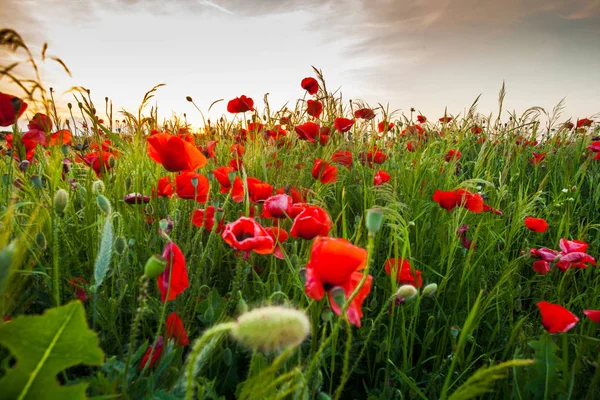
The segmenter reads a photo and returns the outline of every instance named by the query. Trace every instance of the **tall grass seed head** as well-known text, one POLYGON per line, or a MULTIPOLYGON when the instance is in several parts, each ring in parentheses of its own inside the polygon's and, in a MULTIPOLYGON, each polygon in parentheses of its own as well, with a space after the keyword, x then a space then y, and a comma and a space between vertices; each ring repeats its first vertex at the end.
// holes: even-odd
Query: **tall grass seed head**
POLYGON ((231 336, 237 341, 250 348, 267 352, 276 350, 291 346, 297 346, 301 344, 309 334, 310 330, 310 325, 308 317, 301 311, 278 306, 267 306, 269 307, 258 308, 244 314, 239 317, 235 326, 231 331, 231 336))

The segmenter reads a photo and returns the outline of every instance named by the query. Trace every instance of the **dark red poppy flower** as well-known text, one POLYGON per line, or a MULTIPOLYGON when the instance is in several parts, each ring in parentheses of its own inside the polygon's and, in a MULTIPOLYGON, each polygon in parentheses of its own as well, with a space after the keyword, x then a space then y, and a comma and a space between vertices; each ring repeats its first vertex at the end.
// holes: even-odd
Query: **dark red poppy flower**
POLYGON ((87 294, 86 288, 89 283, 82 277, 73 277, 68 280, 69 285, 73 290, 76 298, 82 302, 86 302, 89 298, 87 294))
POLYGON ((257 222, 252 218, 242 217, 237 220, 226 225, 221 235, 224 241, 236 250, 243 251, 247 255, 252 251, 261 254, 271 254, 274 250, 274 243, 273 239, 265 229, 257 222))
POLYGON ((221 186, 219 191, 224 194, 226 193, 230 193, 232 200, 236 202, 240 202, 243 201, 244 195, 243 183, 240 177, 235 174, 235 170, 231 167, 227 166, 222 166, 224 167, 219 167, 213 171, 214 176, 217 180, 221 186), (233 177, 234 181, 232 185, 230 180, 231 177, 233 177))
POLYGON ((207 143, 206 146, 201 146, 199 149, 202 154, 208 159, 214 158, 215 156, 215 152, 214 150, 219 141, 217 140, 212 140, 207 143))
POLYGON ((243 113, 249 111, 254 111, 254 104, 253 99, 243 95, 229 101, 227 107, 227 111, 231 113, 243 113))
POLYGON ((404 135, 413 136, 417 136, 418 139, 424 138, 426 136, 425 131, 420 125, 409 125, 401 132, 401 136, 404 135))
POLYGON ((280 188, 275 191, 276 194, 285 194, 289 195, 292 199, 292 204, 299 203, 304 203, 307 201, 306 200, 302 193, 296 188, 292 186, 288 185, 286 187, 280 188))
POLYGON ((354 120, 345 118, 336 118, 334 122, 334 126, 338 132, 346 132, 350 130, 354 124, 354 120))
POLYGON ((532 157, 527 160, 534 165, 538 165, 545 157, 547 153, 540 153, 532 152, 532 157))
POLYGON ((171 172, 188 171, 192 171, 207 164, 207 158, 192 144, 183 140, 177 136, 174 136, 167 133, 160 133, 147 137, 147 153, 152 160, 162 165, 166 170, 171 172))
POLYGON ((208 231, 212 231, 214 224, 215 210, 215 206, 209 206, 204 209, 197 209, 192 212, 190 217, 193 225, 197 227, 202 228, 202 227, 208 231))
POLYGON ((464 224, 460 226, 457 230, 457 235, 459 236, 462 245, 465 249, 470 250, 471 248, 475 249, 473 242, 473 241, 468 239, 467 236, 467 232, 469 229, 469 225, 464 224))
POLYGON ((450 149, 444 158, 446 162, 449 162, 453 160, 458 161, 460 160, 461 156, 461 152, 457 150, 453 149, 450 149))
POLYGON ((532 230, 533 231, 541 233, 546 231, 547 230, 549 226, 548 224, 545 220, 541 218, 537 218, 528 216, 524 219, 524 223, 528 229, 532 230))
POLYGON ((202 203, 206 202, 209 189, 209 182, 206 176, 190 171, 186 171, 176 176, 175 182, 176 192, 179 197, 183 199, 195 199, 197 202, 202 203))
POLYGON ((283 242, 287 241, 289 236, 287 231, 281 228, 277 227, 266 227, 264 228, 267 232, 272 238, 275 243, 275 248, 273 252, 274 256, 280 259, 285 259, 281 245, 283 242))
POLYGON ((15 96, 10 95, 0 92, 0 126, 4 127, 13 125, 16 121, 24 112, 27 108, 27 103, 15 96))
POLYGON ((600 323, 600 310, 583 310, 583 313, 592 321, 598 323, 600 323))
POLYGON ((381 133, 386 133, 394 128, 395 124, 387 121, 380 121, 378 125, 378 132, 381 133))
POLYGON ((388 182, 391 178, 390 174, 383 170, 378 170, 374 177, 374 185, 377 186, 381 185, 384 183, 388 182))
POLYGON ((331 161, 338 164, 342 165, 348 168, 352 167, 353 157, 352 152, 348 151, 339 150, 335 152, 334 152, 331 158, 331 161))
POLYGON ((148 196, 143 195, 139 193, 131 193, 125 196, 124 197, 124 202, 131 205, 136 204, 146 204, 150 202, 150 197, 148 196))
POLYGON ((241 157, 245 154, 246 150, 244 146, 240 144, 234 144, 230 146, 230 155, 233 157, 241 157))
POLYGON ((185 258, 180 248, 173 242, 168 242, 165 247, 162 256, 167 262, 166 267, 162 274, 158 276, 157 281, 158 288, 161 294, 161 301, 164 302, 167 300, 172 301, 187 288, 189 284, 185 258))
POLYGON ((463 189, 459 189, 454 191, 445 191, 436 190, 432 198, 443 208, 449 212, 454 208, 461 205, 474 213, 478 213, 483 211, 483 204, 484 206, 483 198, 478 194, 473 194, 467 190, 463 189))
POLYGON ((418 115, 417 118, 418 123, 424 123, 428 120, 427 119, 426 117, 422 115, 418 115))
POLYGON ((363 108, 355 111, 354 114, 355 118, 359 119, 372 120, 376 115, 372 109, 368 108, 363 108))
POLYGON ((544 275, 548 273, 549 272, 551 267, 549 262, 544 260, 538 260, 533 263, 532 267, 535 272, 544 275))
POLYGON ((188 346, 189 342, 183 323, 177 313, 173 311, 168 317, 166 321, 166 337, 169 339, 174 339, 176 344, 179 346, 188 346))
POLYGON ((453 117, 450 117, 446 116, 441 118, 440 117, 439 122, 445 123, 448 123, 452 121, 453 119, 453 117))
POLYGON ((159 336, 156 343, 156 348, 152 351, 153 346, 151 344, 148 348, 142 358, 140 366, 140 370, 144 369, 152 352, 152 358, 150 361, 149 368, 153 367, 159 358, 162 352, 164 344, 164 340, 162 336, 159 336))
POLYGON ((307 140, 312 143, 316 142, 316 138, 318 138, 320 133, 320 125, 309 121, 301 125, 295 127, 295 130, 300 140, 307 140))
POLYGON ((265 134, 265 138, 270 139, 275 142, 279 141, 287 135, 287 131, 280 125, 275 125, 272 130, 266 130, 265 134))
POLYGON ((266 199, 263 205, 263 213, 265 217, 270 218, 286 218, 289 214, 291 210, 293 203, 292 197, 291 197, 286 194, 277 194, 266 199))
POLYGON ((70 131, 68 130, 60 130, 50 135, 49 139, 49 145, 53 146, 58 145, 70 145, 72 142, 72 135, 70 131))
POLYGON ((586 118, 582 118, 584 119, 578 119, 576 124, 577 128, 588 127, 590 127, 593 122, 593 120, 586 118))
MULTIPOLYGON (((331 295, 331 289, 335 287, 342 287, 348 299, 364 275, 359 272, 366 266, 367 258, 366 250, 353 245, 347 240, 339 238, 318 237, 313 243, 310 258, 306 267, 306 275, 305 292, 309 297, 318 301, 322 299, 326 291, 329 293, 331 309, 339 316, 341 312, 339 305, 335 302, 331 295)), ((359 293, 353 300, 346 313, 349 322, 360 327, 362 314, 361 306, 370 291, 372 283, 372 278, 369 274, 359 293)))
POLYGON ((109 162, 110 157, 116 157, 114 154, 106 151, 100 152, 92 152, 87 154, 83 157, 77 156, 76 160, 79 162, 82 162, 91 167, 99 177, 105 172, 111 169, 109 162))
POLYGON ((536 249, 532 248, 531 250, 530 248, 530 255, 545 261, 555 261, 555 260, 559 254, 559 252, 555 250, 544 248, 536 249))
POLYGON ((249 198, 251 202, 256 202, 268 199, 273 193, 273 187, 269 183, 263 182, 256 178, 248 177, 247 180, 249 198))
POLYGON ((543 301, 536 303, 542 316, 542 323, 545 329, 550 333, 561 333, 566 332, 574 327, 579 320, 579 318, 560 305, 548 303, 547 301, 543 301))
POLYGON ((98 150, 102 149, 102 151, 107 151, 111 152, 116 153, 116 150, 112 148, 112 145, 111 140, 107 139, 99 143, 95 142, 89 145, 90 150, 98 150))
POLYGON ((383 164, 387 160, 388 156, 384 153, 376 146, 374 146, 373 149, 366 152, 361 153, 361 161, 363 165, 367 164, 371 167, 373 163, 378 164, 383 164))
POLYGON ((414 152, 416 151, 419 146, 420 148, 420 142, 410 141, 408 142, 407 143, 407 150, 410 152, 414 152))
POLYGON ((37 130, 30 130, 22 135, 22 140, 26 148, 34 147, 38 145, 45 147, 48 147, 48 143, 45 131, 37 130))
MULTIPOLYGON (((311 240, 317 236, 327 236, 332 226, 332 220, 326 211, 320 207, 311 205, 305 205, 301 211, 295 218, 290 231, 291 236, 295 238, 301 238, 307 240, 311 240)), ((291 210, 292 214, 294 213, 294 209, 291 210)), ((295 204, 294 206, 299 207, 295 204)))
POLYGON ((170 197, 173 195, 174 191, 171 179, 171 177, 167 176, 159 178, 157 183, 157 187, 152 189, 152 193, 153 197, 170 197))
POLYGON ((33 117, 28 124, 28 130, 38 130, 43 132, 48 133, 52 130, 53 126, 52 120, 46 115, 42 113, 36 113, 33 117))
POLYGON ((316 79, 311 77, 307 77, 301 80, 301 87, 305 90, 311 95, 313 95, 317 93, 319 89, 319 87, 318 83, 316 79))
POLYGON ((323 110, 323 106, 321 102, 320 101, 312 100, 308 100, 307 103, 307 114, 315 118, 319 118, 323 110))
POLYGON ((317 158, 314 162, 312 170, 312 175, 314 179, 320 180, 321 183, 326 184, 335 182, 337 179, 338 169, 334 166, 332 166, 327 162, 317 158))
POLYGON ((482 133, 482 127, 476 125, 471 128, 471 133, 477 135, 481 133, 482 133))
POLYGON ((324 146, 328 143, 329 139, 330 128, 326 127, 322 127, 319 132, 319 143, 324 146))
POLYGON ((419 289, 422 285, 422 279, 420 270, 415 270, 415 275, 411 270, 411 266, 409 261, 403 258, 397 259, 392 258, 392 259, 387 260, 384 267, 387 274, 391 276, 396 276, 396 281, 401 285, 409 284, 419 289))
POLYGON ((248 124, 248 131, 251 135, 251 137, 255 137, 263 131, 264 127, 264 125, 262 123, 258 122, 252 122, 248 124))
POLYGON ((577 240, 569 240, 562 238, 559 243, 561 251, 560 254, 560 258, 556 264, 557 267, 563 272, 570 268, 574 268, 583 269, 588 267, 587 264, 596 265, 595 259, 585 252, 586 252, 588 245, 587 243, 577 240))
POLYGON ((587 146, 587 149, 591 150, 592 152, 596 153, 595 157, 593 158, 596 160, 600 160, 600 141, 596 141, 591 144, 592 145, 587 146))

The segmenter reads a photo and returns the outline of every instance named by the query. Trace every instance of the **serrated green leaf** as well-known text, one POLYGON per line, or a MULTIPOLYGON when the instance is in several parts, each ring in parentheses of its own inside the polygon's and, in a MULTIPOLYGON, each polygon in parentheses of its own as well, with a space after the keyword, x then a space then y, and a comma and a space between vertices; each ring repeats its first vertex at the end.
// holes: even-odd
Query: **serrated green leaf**
POLYGON ((83 383, 67 387, 59 385, 56 375, 67 368, 81 364, 90 365, 102 365, 104 356, 95 333, 88 328, 83 305, 78 300, 63 306, 47 310, 42 316, 22 316, 0 326, 0 343, 8 349, 16 359, 15 367, 7 370, 5 375, 0 381, 0 385, 3 398, 24 400, 85 399, 85 391, 88 384, 83 383))
POLYGON ((559 373, 558 369, 562 362, 561 358, 556 355, 559 348, 553 341, 549 334, 545 334, 537 341, 528 342, 528 345, 535 351, 534 356, 534 363, 530 368, 533 372, 532 377, 524 388, 533 394, 533 398, 540 399, 554 398, 554 394, 566 392, 566 383, 563 377, 559 373))

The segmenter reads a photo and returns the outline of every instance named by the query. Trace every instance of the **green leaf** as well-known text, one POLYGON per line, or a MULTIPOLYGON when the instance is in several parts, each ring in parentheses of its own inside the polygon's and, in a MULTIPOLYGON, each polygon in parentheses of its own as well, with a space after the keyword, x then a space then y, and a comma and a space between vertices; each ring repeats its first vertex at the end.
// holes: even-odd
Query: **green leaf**
POLYGON ((0 326, 0 343, 8 349, 16 359, 15 367, 7 370, 5 375, 0 381, 2 398, 23 400, 28 399, 44 400, 57 399, 85 399, 86 383, 65 387, 58 384, 57 375, 67 368, 81 364, 90 365, 102 365, 104 355, 98 344, 98 339, 95 333, 88 328, 83 305, 77 300, 61 307, 50 309, 40 316, 22 316, 0 326))
POLYGON ((96 259, 94 271, 95 286, 96 290, 103 282, 108 272, 110 266, 113 250, 113 228, 110 215, 104 223, 103 234, 101 239, 100 248, 96 259))
POLYGON ((535 351, 534 358, 535 362, 531 368, 533 373, 526 386, 525 389, 531 392, 535 399, 542 399, 555 398, 555 394, 566 392, 566 383, 563 377, 559 373, 558 369, 562 364, 562 359, 556 355, 559 348, 553 341, 549 334, 545 333, 538 341, 529 342, 528 345, 535 351))

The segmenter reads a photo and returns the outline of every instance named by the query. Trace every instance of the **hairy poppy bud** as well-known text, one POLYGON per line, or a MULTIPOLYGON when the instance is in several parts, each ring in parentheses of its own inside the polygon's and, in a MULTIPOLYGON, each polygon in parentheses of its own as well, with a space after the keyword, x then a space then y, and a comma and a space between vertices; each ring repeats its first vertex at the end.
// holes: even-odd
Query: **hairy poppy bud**
POLYGON ((433 297, 437 290, 438 286, 437 284, 433 283, 424 287, 422 291, 423 296, 429 297, 433 297))
POLYGON ((57 214, 62 215, 68 204, 68 193, 63 189, 59 189, 56 193, 53 200, 53 206, 56 213, 57 214))
POLYGON ((41 178, 40 175, 35 174, 31 176, 31 178, 32 184, 37 188, 41 188, 43 187, 43 183, 41 178))
POLYGON ((166 260, 161 257, 156 255, 152 255, 147 261, 144 267, 144 274, 147 278, 152 279, 156 278, 163 273, 166 267, 166 260))
POLYGON ((310 325, 308 317, 302 312, 297 310, 276 306, 270 306, 253 310, 242 315, 238 318, 237 323, 231 331, 231 336, 239 342, 251 348, 266 351, 273 351, 289 346, 298 346, 303 342, 310 332, 310 325))
POLYGON ((396 295, 400 296, 407 300, 413 297, 417 294, 417 290, 414 286, 410 285, 403 285, 398 288, 396 295))
POLYGON ((116 164, 116 160, 114 156, 111 155, 108 160, 108 164, 110 168, 115 168, 116 164))
POLYGON ((116 238, 114 245, 115 250, 119 255, 123 255, 127 247, 127 243, 125 239, 121 236, 120 236, 116 238))
POLYGON ((36 235, 35 240, 36 244, 39 248, 43 250, 44 249, 47 247, 47 244, 45 236, 43 233, 44 232, 38 232, 36 235))
POLYGON ((103 194, 105 190, 105 185, 103 181, 99 180, 98 180, 93 183, 92 188, 94 194, 97 195, 103 194))
POLYGON ((111 213, 111 206, 110 202, 106 197, 102 195, 98 195, 96 198, 97 204, 101 211, 105 213, 107 215, 111 213))
POLYGON ((382 210, 374 209, 367 210, 366 222, 366 226, 370 234, 374 234, 378 232, 381 228, 383 220, 383 215, 381 211, 382 210))

